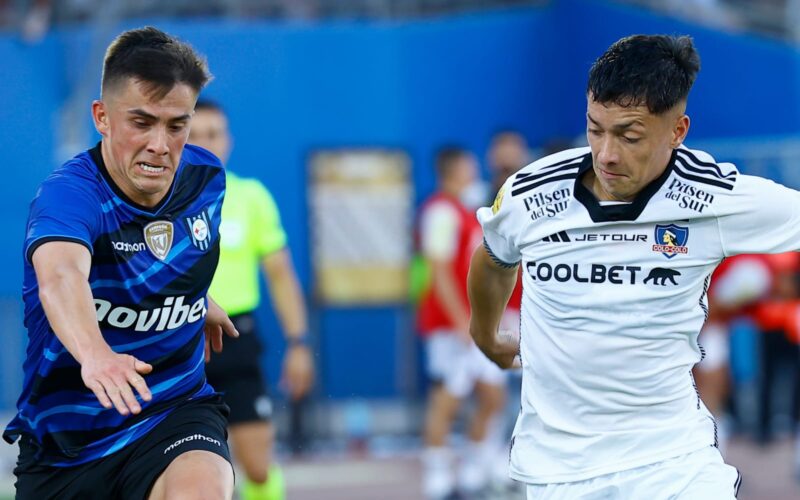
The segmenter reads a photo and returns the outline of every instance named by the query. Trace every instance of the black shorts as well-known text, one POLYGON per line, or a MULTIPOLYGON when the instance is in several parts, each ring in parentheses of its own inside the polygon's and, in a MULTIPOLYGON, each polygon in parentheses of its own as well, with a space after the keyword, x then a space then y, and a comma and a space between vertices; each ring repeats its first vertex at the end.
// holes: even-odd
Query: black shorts
POLYGON ((268 395, 264 377, 260 364, 260 356, 263 351, 255 317, 251 312, 230 317, 241 335, 238 339, 225 338, 222 353, 212 353, 211 361, 206 366, 206 373, 208 381, 215 390, 222 393, 226 404, 230 407, 229 424, 263 421, 270 421, 272 413, 272 403, 268 395))
POLYGON ((56 467, 37 464, 34 458, 38 448, 28 434, 19 439, 20 453, 14 473, 17 477, 16 486, 16 500, 92 500, 96 499, 145 500, 156 480, 172 461, 185 452, 196 450, 205 450, 219 455, 230 463, 231 459, 227 444, 226 415, 228 410, 221 397, 217 395, 188 402, 175 410, 146 435, 112 455, 72 467, 56 467))

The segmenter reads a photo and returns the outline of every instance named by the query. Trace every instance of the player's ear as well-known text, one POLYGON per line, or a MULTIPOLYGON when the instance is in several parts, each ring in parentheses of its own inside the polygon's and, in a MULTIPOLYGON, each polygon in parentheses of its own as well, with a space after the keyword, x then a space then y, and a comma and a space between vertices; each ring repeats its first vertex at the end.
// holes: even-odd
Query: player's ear
POLYGON ((107 109, 105 103, 100 100, 94 100, 92 104, 92 116, 96 130, 104 137, 108 136, 109 126, 108 122, 109 118, 107 109))
POLYGON ((677 119, 673 126, 670 146, 674 149, 684 142, 686 136, 687 136, 690 125, 690 120, 687 114, 682 114, 677 119))

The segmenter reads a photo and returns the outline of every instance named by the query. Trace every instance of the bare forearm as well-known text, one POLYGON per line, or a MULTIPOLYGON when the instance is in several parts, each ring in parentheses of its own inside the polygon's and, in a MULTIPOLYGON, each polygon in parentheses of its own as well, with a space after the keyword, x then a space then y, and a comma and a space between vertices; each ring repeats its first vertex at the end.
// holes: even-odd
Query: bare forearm
POLYGON ((59 340, 81 365, 85 359, 101 351, 108 351, 110 348, 103 338, 97 322, 97 317, 91 290, 87 281, 79 272, 71 270, 62 270, 50 276, 39 285, 39 296, 49 323, 59 340))
POLYGON ((441 264, 434 264, 433 273, 433 285, 435 293, 451 323, 455 325, 466 325, 469 317, 469 310, 463 300, 463 291, 459 291, 459 286, 453 272, 448 264, 439 263, 441 264))
POLYGON ((471 309, 470 328, 470 333, 479 348, 493 361, 504 368, 511 367, 518 352, 518 339, 510 335, 504 335, 498 332, 504 311, 515 286, 517 275, 517 268, 502 268, 493 263, 484 248, 480 247, 473 256, 468 279, 468 289, 471 309))
POLYGON ((305 302, 300 285, 293 267, 290 256, 287 251, 282 251, 280 255, 266 257, 264 267, 268 277, 268 284, 272 301, 285 335, 289 339, 298 338, 306 334, 308 328, 305 302))

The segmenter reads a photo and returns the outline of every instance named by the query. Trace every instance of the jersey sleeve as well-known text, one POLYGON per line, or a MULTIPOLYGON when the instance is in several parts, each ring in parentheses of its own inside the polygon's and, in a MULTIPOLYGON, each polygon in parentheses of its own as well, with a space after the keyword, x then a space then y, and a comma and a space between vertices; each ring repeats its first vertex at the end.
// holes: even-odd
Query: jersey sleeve
POLYGON ((516 265, 521 259, 521 253, 518 243, 518 228, 524 226, 517 220, 517 215, 514 211, 514 205, 510 193, 510 184, 513 179, 513 175, 498 192, 492 207, 483 207, 478 210, 477 216, 483 230, 484 246, 497 264, 509 267, 516 265))
POLYGON ((93 254, 93 245, 99 225, 100 198, 93 194, 90 189, 79 186, 76 181, 70 179, 63 175, 57 175, 44 181, 30 207, 23 253, 30 264, 34 251, 41 245, 50 241, 69 241, 82 244, 93 254))
POLYGON ((426 258, 444 261, 450 261, 454 259, 458 248, 460 217, 458 211, 447 202, 434 202, 423 210, 420 220, 420 245, 422 253, 426 258))
POLYGON ((287 243, 287 237, 281 223, 280 214, 273 198, 269 192, 260 182, 254 181, 252 185, 252 198, 254 225, 254 240, 257 253, 261 256, 268 255, 284 248, 287 243))
POLYGON ((725 256, 747 253, 779 253, 800 250, 800 192, 791 189, 764 178, 742 175, 739 180, 730 199, 731 207, 727 214, 721 214, 718 220, 723 252, 725 256))

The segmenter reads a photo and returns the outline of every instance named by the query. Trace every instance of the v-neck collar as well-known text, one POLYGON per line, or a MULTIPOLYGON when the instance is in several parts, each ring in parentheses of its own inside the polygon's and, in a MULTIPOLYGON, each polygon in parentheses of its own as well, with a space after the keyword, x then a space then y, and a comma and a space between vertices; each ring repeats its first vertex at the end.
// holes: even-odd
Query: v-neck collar
POLYGON ((587 155, 581 164, 575 182, 574 189, 575 197, 587 210, 593 222, 634 221, 639 217, 650 200, 666 181, 672 172, 677 152, 674 149, 667 166, 662 174, 639 192, 631 203, 602 206, 594 195, 582 182, 582 177, 592 166, 592 154, 587 155))
POLYGON ((103 159, 101 148, 102 141, 99 141, 95 147, 89 150, 90 156, 107 184, 111 189, 123 202, 139 211, 154 215, 159 213, 160 209, 168 202, 172 195, 181 168, 178 168, 168 191, 161 201, 153 207, 148 207, 135 202, 128 197, 119 187, 112 178, 103 159))

